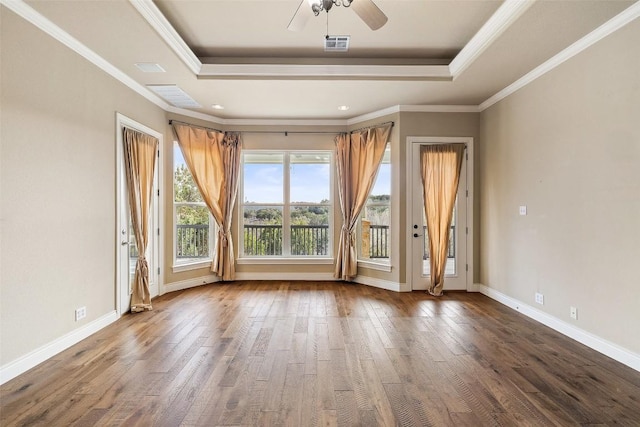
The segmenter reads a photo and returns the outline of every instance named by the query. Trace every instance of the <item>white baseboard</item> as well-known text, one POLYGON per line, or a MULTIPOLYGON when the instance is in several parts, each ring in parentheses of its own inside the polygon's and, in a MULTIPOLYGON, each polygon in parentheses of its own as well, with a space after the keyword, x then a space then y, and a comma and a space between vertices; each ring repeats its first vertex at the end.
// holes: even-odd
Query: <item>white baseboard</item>
POLYGON ((23 356, 1 367, 0 368, 0 384, 3 384, 43 362, 102 329, 118 319, 117 312, 114 310, 87 324, 23 356))
POLYGON ((333 276, 333 273, 327 272, 304 273, 302 272, 284 272, 264 273, 242 272, 236 274, 235 280, 288 280, 295 281, 293 280, 306 281, 337 281, 333 276))
POLYGON ((203 276, 199 277, 166 284, 163 287, 163 294, 169 292, 173 292, 194 287, 200 286, 211 283, 219 281, 219 277, 213 274, 211 275, 203 276))
POLYGON ((401 283, 370 277, 358 275, 353 280, 353 282, 387 290, 398 292, 410 292, 411 290, 409 286, 405 283, 401 283))
POLYGON ((481 293, 545 325, 619 362, 640 372, 640 355, 611 342, 597 336, 566 322, 530 306, 487 286, 479 284, 478 286, 481 293))

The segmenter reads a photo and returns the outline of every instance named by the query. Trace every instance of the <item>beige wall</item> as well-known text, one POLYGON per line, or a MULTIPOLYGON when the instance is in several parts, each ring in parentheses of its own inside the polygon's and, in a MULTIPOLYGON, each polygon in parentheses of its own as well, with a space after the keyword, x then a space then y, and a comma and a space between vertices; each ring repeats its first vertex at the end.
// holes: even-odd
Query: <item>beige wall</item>
POLYGON ((0 367, 114 310, 115 306, 115 170, 116 111, 155 129, 163 130, 165 113, 41 31, 2 7, 1 12, 1 62, 0 200, 1 260, 0 283, 0 367), (74 322, 74 310, 81 306, 87 306, 87 318, 74 322))
MULTIPOLYGON (((403 261, 406 255, 406 240, 410 235, 411 231, 410 227, 406 222, 406 194, 408 189, 406 176, 407 154, 407 137, 474 137, 474 149, 476 153, 474 166, 475 178, 474 176, 475 190, 474 222, 476 225, 473 236, 474 248, 474 265, 478 266, 479 260, 478 250, 479 240, 479 197, 480 190, 477 184, 478 178, 478 159, 477 152, 479 147, 482 143, 479 139, 479 113, 426 113, 404 112, 400 114, 399 141, 398 153, 400 168, 393 173, 394 178, 398 185, 396 193, 399 194, 399 204, 400 208, 398 229, 400 233, 400 256, 403 261)), ((406 264, 402 261, 400 265, 399 280, 404 283, 407 275, 406 264)), ((474 273, 473 281, 477 281, 479 274, 477 266, 474 273)))
POLYGON ((640 354, 640 334, 636 331, 640 321, 640 282, 637 267, 640 256, 640 77, 640 57, 637 53, 640 36, 640 20, 636 20, 481 114, 480 176, 481 195, 481 260, 480 279, 482 283, 571 324, 640 354), (534 304, 534 292, 544 293, 544 306, 534 304), (570 306, 578 307, 578 321, 569 318, 570 306), (528 216, 518 216, 518 205, 528 205, 528 216))

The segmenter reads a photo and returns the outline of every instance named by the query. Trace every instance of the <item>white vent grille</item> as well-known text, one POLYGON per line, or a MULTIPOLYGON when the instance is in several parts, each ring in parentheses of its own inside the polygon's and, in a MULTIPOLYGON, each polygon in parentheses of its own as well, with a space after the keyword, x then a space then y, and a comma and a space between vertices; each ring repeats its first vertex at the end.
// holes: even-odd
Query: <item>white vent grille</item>
POLYGON ((158 64, 156 63, 135 63, 136 67, 142 71, 142 72, 149 73, 162 73, 166 71, 158 64))
POLYGON ((324 49, 327 52, 347 52, 349 47, 350 36, 325 36, 324 49))
POLYGON ((197 108, 202 106, 192 98, 185 92, 176 85, 147 85, 148 88, 171 104, 177 107, 188 108, 197 108))

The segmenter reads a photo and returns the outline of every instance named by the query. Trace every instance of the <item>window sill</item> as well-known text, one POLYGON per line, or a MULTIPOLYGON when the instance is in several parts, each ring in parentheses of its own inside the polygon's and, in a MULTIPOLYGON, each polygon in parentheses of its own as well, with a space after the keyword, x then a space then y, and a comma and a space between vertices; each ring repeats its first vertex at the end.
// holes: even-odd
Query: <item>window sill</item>
POLYGON ((194 270, 205 268, 210 268, 212 263, 212 259, 207 259, 207 260, 188 263, 175 265, 172 266, 172 273, 176 273, 194 270))
POLYGON ((290 258, 274 257, 270 258, 262 257, 246 257, 237 259, 237 264, 273 264, 277 265, 296 264, 333 264, 335 259, 331 258, 322 258, 300 257, 290 258))
POLYGON ((358 267, 387 272, 392 272, 392 265, 388 262, 376 262, 368 260, 358 260, 357 264, 358 267))

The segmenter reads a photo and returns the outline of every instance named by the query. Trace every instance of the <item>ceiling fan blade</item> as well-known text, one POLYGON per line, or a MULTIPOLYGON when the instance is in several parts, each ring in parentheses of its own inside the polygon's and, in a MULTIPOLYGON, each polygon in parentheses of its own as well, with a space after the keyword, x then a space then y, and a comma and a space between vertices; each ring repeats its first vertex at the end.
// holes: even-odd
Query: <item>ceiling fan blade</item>
POLYGON ((356 13, 372 30, 376 30, 385 25, 388 19, 386 15, 382 12, 372 0, 353 0, 350 7, 353 8, 356 13))
POLYGON ((305 26, 308 20, 313 14, 313 12, 307 1, 308 0, 302 0, 291 20, 287 28, 291 31, 301 31, 305 26))

